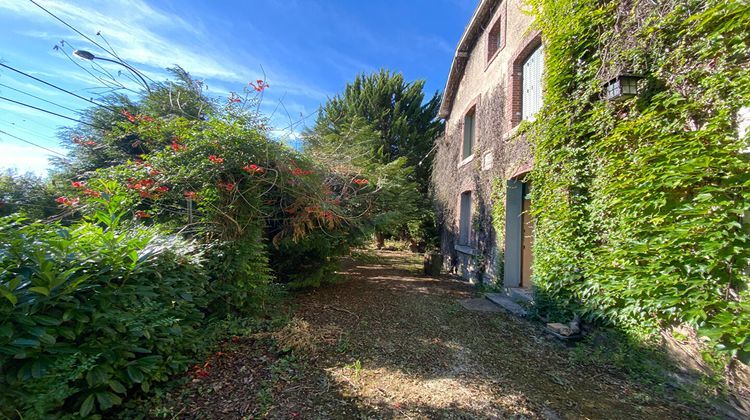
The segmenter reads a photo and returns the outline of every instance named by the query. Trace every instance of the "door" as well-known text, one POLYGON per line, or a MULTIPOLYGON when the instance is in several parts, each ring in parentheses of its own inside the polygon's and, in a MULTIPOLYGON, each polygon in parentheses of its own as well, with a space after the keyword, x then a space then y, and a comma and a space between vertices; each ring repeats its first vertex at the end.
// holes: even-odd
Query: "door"
POLYGON ((530 197, 530 183, 526 182, 523 185, 524 194, 523 198, 521 220, 522 218, 522 241, 521 264, 521 287, 527 289, 531 288, 533 284, 531 279, 533 258, 532 248, 533 240, 533 222, 531 218, 530 211, 531 204, 530 197))

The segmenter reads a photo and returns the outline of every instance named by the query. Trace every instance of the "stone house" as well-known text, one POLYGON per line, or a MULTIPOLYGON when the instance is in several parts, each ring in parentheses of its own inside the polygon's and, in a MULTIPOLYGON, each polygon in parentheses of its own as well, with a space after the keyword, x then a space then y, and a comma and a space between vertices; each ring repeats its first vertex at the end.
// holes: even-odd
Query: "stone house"
POLYGON ((509 288, 531 288, 531 275, 533 224, 528 214, 530 184, 524 178, 533 165, 531 149, 518 129, 524 120, 533 120, 543 101, 542 93, 543 45, 539 32, 530 29, 533 17, 523 11, 523 0, 481 0, 458 44, 447 81, 439 116, 446 120, 445 137, 439 140, 434 161, 432 180, 441 232, 441 248, 446 269, 472 281, 495 282, 509 288))

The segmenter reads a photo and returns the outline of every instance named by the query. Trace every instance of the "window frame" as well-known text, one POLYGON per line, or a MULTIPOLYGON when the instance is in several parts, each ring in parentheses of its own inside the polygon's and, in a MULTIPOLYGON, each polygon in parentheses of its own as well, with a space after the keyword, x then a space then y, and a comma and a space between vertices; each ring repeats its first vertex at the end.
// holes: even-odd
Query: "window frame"
POLYGON ((521 63, 521 96, 520 100, 521 108, 521 121, 534 121, 535 117, 542 108, 544 103, 543 87, 544 67, 544 45, 540 44, 535 48, 525 57, 521 63), (529 88, 533 88, 531 95, 527 97, 529 88), (529 79, 533 77, 536 84, 531 84, 529 79))
POLYGON ((504 10, 497 17, 489 26, 490 29, 487 32, 486 49, 487 53, 486 57, 488 66, 495 58, 506 46, 506 20, 505 18, 506 14, 504 10))
POLYGON ((476 127, 477 123, 476 118, 476 105, 472 105, 464 115, 462 121, 463 133, 461 145, 461 157, 462 161, 471 158, 474 153, 474 148, 476 144, 476 127), (467 136, 470 141, 468 147, 468 154, 467 151, 467 136), (469 120, 471 124, 468 124, 469 120))

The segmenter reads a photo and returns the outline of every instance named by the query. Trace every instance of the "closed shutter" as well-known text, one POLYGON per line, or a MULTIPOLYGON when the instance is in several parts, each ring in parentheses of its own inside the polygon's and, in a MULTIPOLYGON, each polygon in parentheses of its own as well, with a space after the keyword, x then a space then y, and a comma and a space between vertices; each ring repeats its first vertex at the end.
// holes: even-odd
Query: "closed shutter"
POLYGON ((463 145, 462 158, 465 159, 472 154, 474 135, 474 116, 473 112, 465 116, 464 123, 464 140, 463 145))
POLYGON ((535 115, 541 108, 543 103, 542 90, 542 78, 544 65, 543 60, 543 49, 540 45, 529 57, 523 65, 522 85, 523 89, 522 96, 522 118, 525 120, 533 120, 535 115))
POLYGON ((472 201, 471 196, 471 192, 463 192, 460 197, 459 233, 459 245, 468 246, 470 241, 471 217, 472 201))

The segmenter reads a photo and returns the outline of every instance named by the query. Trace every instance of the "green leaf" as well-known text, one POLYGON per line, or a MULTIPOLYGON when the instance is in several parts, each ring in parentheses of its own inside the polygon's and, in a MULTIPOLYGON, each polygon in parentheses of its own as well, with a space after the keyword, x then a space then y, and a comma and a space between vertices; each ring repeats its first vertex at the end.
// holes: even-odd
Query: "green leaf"
POLYGON ((115 392, 123 394, 126 392, 126 389, 120 382, 113 379, 108 382, 109 385, 111 389, 115 392))
POLYGON ((1 295, 7 299, 12 305, 16 305, 17 303, 17 298, 7 287, 0 285, 0 295, 1 295))
POLYGON ((126 371, 129 378, 135 383, 140 383, 143 381, 144 377, 143 373, 140 368, 131 365, 127 367, 126 371))
POLYGON ((84 401, 80 408, 79 413, 82 417, 86 417, 90 414, 94 407, 95 398, 94 394, 90 394, 84 401))
POLYGON ((104 370, 97 366, 88 371, 86 375, 86 381, 90 387, 94 387, 98 385, 106 382, 108 378, 104 370))
POLYGON ((40 347, 40 341, 35 339, 24 338, 20 338, 11 342, 11 344, 20 347, 31 347, 36 348, 40 347))
POLYGON ((106 410, 112 407, 112 406, 120 404, 122 401, 120 397, 110 392, 97 392, 96 397, 100 407, 102 410, 106 410))
POLYGON ((41 325, 50 326, 56 326, 61 324, 63 322, 60 319, 45 315, 40 315, 38 314, 33 316, 33 318, 35 322, 41 325))
POLYGON ((49 296, 50 292, 50 290, 48 288, 40 286, 37 286, 29 288, 29 291, 35 292, 36 293, 41 294, 45 296, 49 296))

